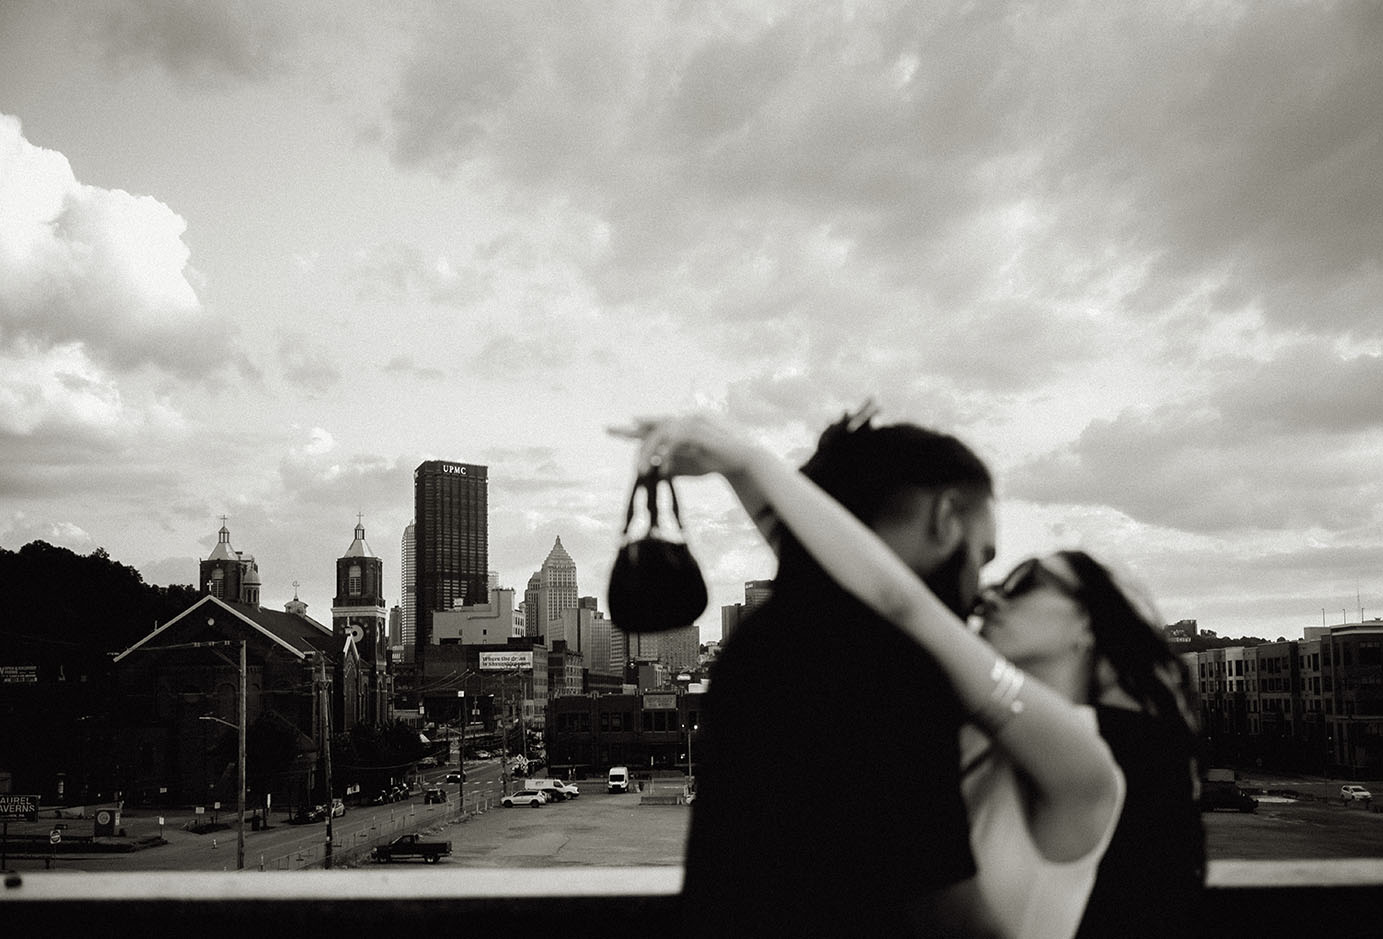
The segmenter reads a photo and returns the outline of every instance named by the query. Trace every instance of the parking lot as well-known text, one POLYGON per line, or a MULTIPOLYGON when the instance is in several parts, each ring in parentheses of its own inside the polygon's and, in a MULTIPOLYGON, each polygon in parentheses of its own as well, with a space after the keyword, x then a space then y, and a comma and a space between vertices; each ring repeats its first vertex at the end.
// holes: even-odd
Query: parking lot
POLYGON ((453 841, 453 856, 442 863, 470 867, 501 868, 569 866, 648 866, 681 865, 691 808, 684 805, 641 805, 639 793, 611 794, 604 792, 599 780, 581 781, 582 795, 577 799, 536 807, 497 808, 449 826, 438 834, 453 841))

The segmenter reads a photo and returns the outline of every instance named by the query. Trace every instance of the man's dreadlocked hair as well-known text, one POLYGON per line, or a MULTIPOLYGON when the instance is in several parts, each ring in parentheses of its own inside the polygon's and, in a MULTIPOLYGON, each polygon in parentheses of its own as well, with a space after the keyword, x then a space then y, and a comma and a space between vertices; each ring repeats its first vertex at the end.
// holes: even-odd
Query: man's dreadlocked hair
MULTIPOLYGON (((933 490, 953 487, 974 502, 993 495, 993 480, 987 468, 969 447, 954 437, 909 423, 875 426, 872 422, 874 408, 868 404, 857 413, 848 413, 821 434, 816 451, 800 471, 865 523, 872 526, 906 488, 914 487, 933 490)), ((800 571, 818 571, 816 564, 781 524, 778 533, 780 541, 779 580, 800 571)))

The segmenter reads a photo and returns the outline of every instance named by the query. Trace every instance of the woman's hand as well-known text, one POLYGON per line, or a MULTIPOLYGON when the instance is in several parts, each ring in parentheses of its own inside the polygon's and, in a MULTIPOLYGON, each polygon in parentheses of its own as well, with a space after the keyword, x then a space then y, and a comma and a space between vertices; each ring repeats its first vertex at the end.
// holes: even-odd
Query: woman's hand
POLYGON ((608 428, 612 435, 641 441, 636 471, 640 476, 654 470, 664 476, 693 476, 717 473, 731 477, 743 472, 755 455, 757 447, 742 438, 718 420, 702 415, 638 419, 630 426, 608 428))

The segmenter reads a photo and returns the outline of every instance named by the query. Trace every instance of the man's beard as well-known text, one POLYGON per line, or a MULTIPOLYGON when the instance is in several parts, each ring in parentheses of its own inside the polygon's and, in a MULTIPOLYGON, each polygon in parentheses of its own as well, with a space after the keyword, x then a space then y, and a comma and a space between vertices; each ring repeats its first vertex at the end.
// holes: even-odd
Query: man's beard
POLYGON ((972 612, 973 598, 965 598, 962 594, 961 578, 968 553, 966 543, 962 542, 948 558, 943 561, 928 574, 923 577, 923 581, 942 603, 964 621, 972 612))

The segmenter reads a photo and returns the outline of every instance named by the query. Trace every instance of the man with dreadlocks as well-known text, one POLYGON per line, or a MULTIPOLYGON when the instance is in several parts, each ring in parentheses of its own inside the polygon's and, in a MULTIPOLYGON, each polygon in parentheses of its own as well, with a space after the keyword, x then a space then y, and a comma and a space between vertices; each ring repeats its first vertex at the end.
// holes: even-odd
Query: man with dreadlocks
MULTIPOLYGON (((974 889, 975 867, 959 780, 958 731, 967 714, 934 658, 843 590, 756 498, 750 485, 735 489, 773 543, 780 559, 772 597, 735 631, 712 670, 698 750, 698 789, 687 847, 683 918, 688 932, 707 936, 988 935, 987 914, 974 889), (778 780, 766 800, 762 778, 778 780)), ((995 555, 992 476, 973 452, 954 437, 908 424, 873 426, 867 409, 830 427, 801 471, 867 525, 963 620, 978 600, 980 568, 995 555)), ((662 462, 656 439, 644 439, 650 467, 662 462)), ((695 457, 681 452, 683 468, 695 457)))

